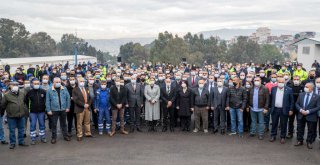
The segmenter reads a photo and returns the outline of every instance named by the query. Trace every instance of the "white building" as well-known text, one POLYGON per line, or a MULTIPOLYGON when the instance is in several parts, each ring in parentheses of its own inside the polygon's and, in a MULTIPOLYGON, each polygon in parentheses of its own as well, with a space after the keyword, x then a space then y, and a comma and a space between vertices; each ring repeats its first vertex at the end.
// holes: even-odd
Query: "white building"
POLYGON ((306 38, 299 40, 294 43, 292 43, 298 47, 297 52, 297 60, 298 62, 303 64, 304 68, 308 71, 312 68, 311 67, 315 60, 318 60, 316 61, 320 62, 320 38, 306 38))
MULTIPOLYGON (((74 64, 74 55, 66 55, 64 56, 54 56, 38 57, 34 57, 14 58, 1 58, 0 61, 0 66, 4 67, 6 64, 10 65, 12 70, 14 70, 21 65, 24 65, 27 69, 31 63, 33 66, 37 65, 41 66, 44 64, 65 64, 68 60, 71 68, 74 64)), ((81 62, 81 63, 90 61, 92 63, 97 62, 97 61, 96 57, 82 55, 78 55, 77 57, 78 63, 81 62)))

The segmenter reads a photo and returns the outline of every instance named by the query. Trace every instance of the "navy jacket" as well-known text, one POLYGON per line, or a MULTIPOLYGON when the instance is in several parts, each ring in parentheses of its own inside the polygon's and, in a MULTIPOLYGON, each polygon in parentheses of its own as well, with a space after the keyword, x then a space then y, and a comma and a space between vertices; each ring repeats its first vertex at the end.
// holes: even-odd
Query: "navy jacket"
MULTIPOLYGON (((289 115, 289 111, 292 110, 293 110, 294 106, 294 102, 293 93, 292 89, 289 87, 285 86, 284 88, 283 105, 283 114, 288 116, 289 115)), ((271 95, 270 95, 272 100, 271 107, 271 112, 273 112, 275 107, 275 103, 276 95, 278 88, 279 87, 273 87, 271 91, 271 95)))
POLYGON ((309 114, 307 115, 306 116, 307 121, 316 122, 317 122, 317 113, 320 109, 320 104, 319 95, 313 93, 312 98, 311 97, 310 101, 305 109, 303 108, 304 106, 304 102, 306 95, 306 93, 304 92, 302 93, 300 93, 297 101, 295 105, 296 105, 296 109, 298 116, 297 115, 298 120, 302 119, 303 115, 300 113, 300 109, 309 110, 309 114))

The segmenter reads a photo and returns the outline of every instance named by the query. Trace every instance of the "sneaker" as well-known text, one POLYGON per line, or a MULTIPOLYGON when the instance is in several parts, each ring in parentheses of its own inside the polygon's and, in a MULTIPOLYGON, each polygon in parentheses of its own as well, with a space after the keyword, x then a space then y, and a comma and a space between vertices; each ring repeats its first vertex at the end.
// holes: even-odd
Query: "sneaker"
POLYGON ((206 129, 204 129, 204 133, 208 133, 208 130, 206 129))
POLYGON ((242 138, 243 138, 243 134, 239 134, 239 137, 242 138))
POLYGON ((33 139, 30 144, 33 145, 37 144, 36 143, 33 139))
POLYGON ((236 135, 238 133, 234 132, 229 133, 230 136, 236 135))
POLYGON ((192 131, 195 133, 197 133, 199 130, 197 128, 192 131))
POLYGON ((103 135, 103 132, 99 132, 99 135, 103 135))
POLYGON ((47 141, 44 137, 44 139, 41 139, 42 144, 43 143, 47 143, 47 141))

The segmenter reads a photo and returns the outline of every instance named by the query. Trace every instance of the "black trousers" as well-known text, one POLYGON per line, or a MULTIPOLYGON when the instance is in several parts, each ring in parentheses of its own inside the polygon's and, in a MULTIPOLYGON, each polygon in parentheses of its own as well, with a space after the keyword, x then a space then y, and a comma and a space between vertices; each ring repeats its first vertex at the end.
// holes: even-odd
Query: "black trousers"
POLYGON ((214 120, 214 129, 218 129, 221 128, 219 129, 224 130, 226 126, 226 110, 222 108, 221 107, 220 105, 219 108, 218 106, 215 110, 214 108, 214 116, 213 114, 214 120))
POLYGON ((317 134, 316 135, 317 127, 317 122, 315 122, 307 121, 305 116, 303 117, 299 120, 298 119, 297 128, 297 140, 299 141, 303 141, 304 139, 303 140, 305 129, 306 123, 308 128, 307 136, 307 140, 305 140, 309 143, 313 143, 315 141, 317 134))
POLYGON ((275 108, 271 115, 272 119, 272 124, 271 135, 272 137, 276 137, 277 135, 277 133, 279 121, 280 118, 280 127, 281 129, 280 138, 285 138, 287 133, 287 126, 288 120, 288 116, 283 114, 283 109, 281 108, 275 108))
POLYGON ((168 106, 163 105, 163 119, 164 127, 167 127, 168 125, 168 120, 167 122, 168 116, 169 114, 170 122, 170 127, 174 127, 175 122, 174 113, 175 115, 174 110, 174 108, 172 106, 168 108, 166 107, 168 106))
POLYGON ((250 110, 248 113, 245 109, 243 112, 243 118, 244 130, 249 131, 250 129, 251 123, 251 119, 250 110))
POLYGON ((185 130, 189 130, 190 128, 191 120, 191 116, 180 116, 181 124, 181 128, 185 130))
POLYGON ((53 115, 52 116, 52 139, 56 139, 57 137, 57 123, 59 118, 59 121, 61 129, 63 136, 63 137, 67 137, 67 133, 66 118, 67 115, 65 111, 52 111, 53 115))
POLYGON ((130 117, 131 127, 137 126, 135 127, 140 127, 140 123, 141 109, 140 107, 136 105, 135 107, 129 107, 130 115, 130 117))
MULTIPOLYGON (((93 110, 91 114, 92 116, 93 125, 96 131, 97 129, 98 131, 98 113, 95 113, 93 110)), ((94 110, 93 104, 91 104, 91 109, 94 110)))
POLYGON ((77 121, 76 114, 72 111, 71 111, 67 113, 67 127, 68 133, 71 133, 72 131, 72 126, 75 126, 74 127, 75 129, 77 125, 77 121), (74 125, 73 125, 73 121, 74 121, 74 125))
POLYGON ((288 129, 288 134, 293 134, 294 132, 294 122, 297 115, 296 111, 293 111, 293 115, 289 116, 288 129))

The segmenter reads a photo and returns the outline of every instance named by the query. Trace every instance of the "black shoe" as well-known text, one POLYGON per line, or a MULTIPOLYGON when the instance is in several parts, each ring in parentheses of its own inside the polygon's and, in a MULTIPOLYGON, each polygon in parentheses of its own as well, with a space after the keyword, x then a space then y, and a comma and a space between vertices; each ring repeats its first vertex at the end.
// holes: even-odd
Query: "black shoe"
POLYGON ((57 143, 56 142, 56 139, 52 139, 51 142, 53 144, 57 143))
POLYGON ((302 146, 303 145, 303 141, 297 141, 297 143, 293 146, 299 147, 297 146, 302 146))
POLYGON ((167 127, 163 127, 162 130, 162 132, 166 132, 167 131, 167 127))
POLYGON ((144 132, 138 127, 136 128, 137 132, 144 132))
POLYGON ((189 132, 190 132, 190 128, 186 128, 186 131, 189 132))
POLYGON ((212 133, 215 134, 219 131, 217 129, 213 129, 212 133))
POLYGON ((251 137, 255 137, 257 135, 253 134, 248 135, 251 137))
POLYGON ((19 146, 23 147, 27 147, 30 146, 24 143, 23 144, 19 144, 19 146))
POLYGON ((5 141, 1 141, 1 144, 6 145, 9 143, 5 141))
POLYGON ((66 135, 70 138, 72 137, 72 136, 71 132, 66 135))
POLYGON ((130 127, 130 128, 129 132, 132 133, 134 132, 135 128, 134 127, 130 127))
POLYGON ((84 137, 90 138, 94 138, 96 137, 92 135, 88 135, 84 137))
POLYGON ((307 143, 307 148, 309 149, 313 149, 312 143, 307 143))
POLYGON ((288 139, 292 139, 293 138, 293 134, 289 133, 286 137, 288 139))
POLYGON ((24 138, 28 137, 26 136, 28 135, 24 134, 24 138))
POLYGON ((277 139, 275 137, 271 137, 269 141, 272 142, 273 142, 277 139))
POLYGON ((15 144, 11 144, 10 147, 10 149, 14 149, 15 148, 15 144))
POLYGON ((223 129, 220 131, 221 135, 224 135, 225 134, 225 130, 223 129))
POLYGON ((153 130, 154 129, 150 126, 149 125, 148 132, 152 132, 153 130))
POLYGON ((66 136, 65 138, 64 136, 64 140, 67 141, 71 141, 71 138, 70 138, 66 136))
POLYGON ((172 127, 170 127, 170 131, 173 132, 174 132, 174 128, 172 127))

